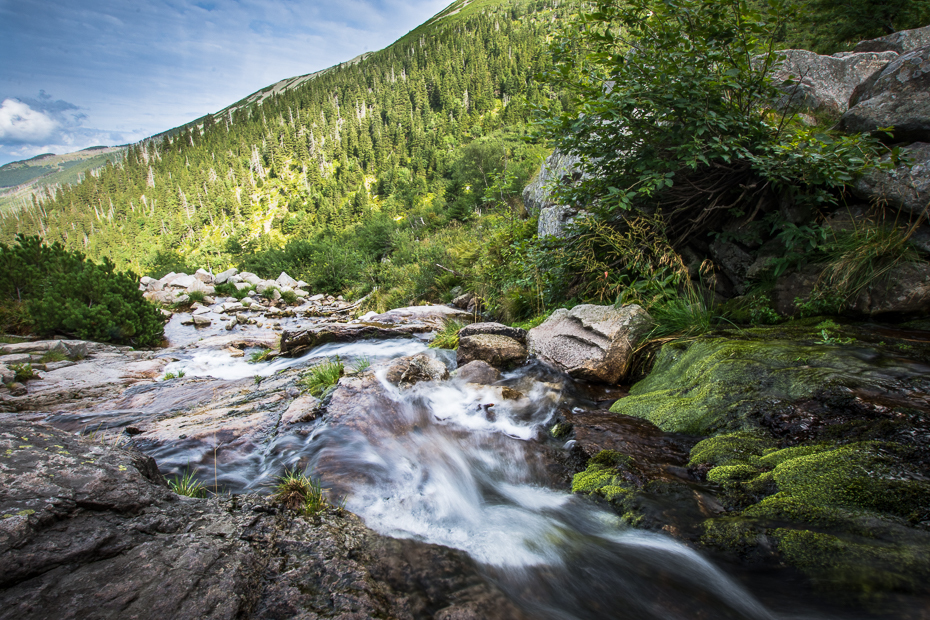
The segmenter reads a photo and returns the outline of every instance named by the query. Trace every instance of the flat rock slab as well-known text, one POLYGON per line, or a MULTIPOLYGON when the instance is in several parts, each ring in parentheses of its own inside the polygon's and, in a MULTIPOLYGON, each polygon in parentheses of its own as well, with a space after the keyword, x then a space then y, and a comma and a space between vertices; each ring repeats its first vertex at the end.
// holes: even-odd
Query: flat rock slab
POLYGON ((389 539, 367 529, 355 515, 330 507, 310 519, 283 510, 263 497, 248 495, 205 500, 180 497, 168 489, 152 459, 120 448, 88 442, 50 427, 3 420, 0 428, 0 619, 25 620, 87 618, 158 620, 339 617, 344 618, 525 618, 512 603, 480 574, 476 565, 463 553, 435 545, 389 539))
POLYGON ((389 339, 409 336, 416 333, 424 333, 433 331, 434 327, 426 323, 420 322, 399 322, 393 326, 387 324, 370 322, 353 324, 345 323, 318 324, 305 329, 292 331, 288 330, 283 331, 281 337, 281 355, 297 356, 307 352, 318 346, 329 343, 353 342, 357 340, 372 339, 389 339))

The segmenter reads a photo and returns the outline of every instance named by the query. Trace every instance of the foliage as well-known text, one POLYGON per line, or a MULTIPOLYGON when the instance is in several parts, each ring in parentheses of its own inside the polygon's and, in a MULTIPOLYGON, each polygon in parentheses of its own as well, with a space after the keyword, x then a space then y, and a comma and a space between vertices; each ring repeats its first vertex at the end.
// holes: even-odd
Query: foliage
POLYGON ((922 27, 930 24, 930 5, 924 2, 909 0, 809 0, 805 12, 807 25, 813 25, 812 48, 822 53, 832 53, 839 50, 849 49, 859 41, 881 37, 902 30, 922 27))
POLYGON ((37 374, 29 363, 23 363, 21 364, 11 364, 8 368, 15 373, 14 381, 23 383, 29 380, 39 378, 39 375, 37 374))
POLYGON ((202 291, 190 291, 186 293, 188 297, 191 304, 195 302, 199 303, 203 303, 205 300, 205 293, 202 291))
POLYGON ((166 381, 184 377, 186 373, 182 370, 178 370, 177 372, 167 372, 162 379, 166 381))
POLYGON ((254 352, 250 355, 249 363, 257 363, 267 361, 271 353, 271 349, 265 348, 260 351, 254 352))
POLYGON ((438 331, 428 346, 434 348, 457 350, 459 341, 458 332, 462 329, 463 324, 454 320, 444 320, 442 329, 438 331))
POLYGON ((320 483, 302 473, 294 471, 287 471, 278 479, 272 499, 282 504, 288 509, 297 511, 306 516, 315 515, 329 504, 320 483))
POLYGON ((40 359, 40 363, 54 363, 64 361, 68 359, 66 355, 59 351, 47 351, 40 359))
POLYGON ((219 296, 232 297, 240 301, 248 296, 249 289, 251 291, 251 286, 244 287, 241 289, 238 288, 232 283, 225 282, 221 284, 214 285, 215 293, 219 296))
POLYGON ((293 304, 297 303, 298 299, 296 294, 293 290, 284 291, 280 292, 281 298, 285 303, 289 304, 293 304))
POLYGON ((358 374, 363 372, 368 369, 371 365, 371 360, 367 357, 360 357, 354 361, 350 367, 350 371, 354 374, 358 374))
POLYGON ((201 498, 206 497, 207 489, 200 481, 195 480, 192 471, 186 471, 183 476, 177 476, 168 480, 168 484, 174 492, 180 495, 196 498, 201 498))
POLYGON ((337 356, 336 360, 323 362, 313 367, 301 378, 299 383, 312 395, 316 397, 321 397, 330 387, 335 386, 344 373, 344 366, 337 356))
POLYGON ((131 344, 142 346, 157 346, 163 338, 162 317, 156 308, 145 300, 138 288, 138 278, 134 273, 117 271, 114 264, 106 258, 100 265, 88 260, 81 253, 68 251, 58 243, 47 245, 37 237, 20 236, 12 246, 0 244, 0 298, 7 304, 24 302, 32 329, 43 335, 63 333, 90 340, 131 344))

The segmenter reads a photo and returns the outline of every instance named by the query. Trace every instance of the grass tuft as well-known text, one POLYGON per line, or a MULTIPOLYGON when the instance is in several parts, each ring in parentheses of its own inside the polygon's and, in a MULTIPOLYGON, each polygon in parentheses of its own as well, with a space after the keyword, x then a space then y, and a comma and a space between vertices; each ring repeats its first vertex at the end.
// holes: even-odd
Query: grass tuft
POLYGON ((361 357, 356 359, 350 367, 350 371, 354 374, 358 374, 366 370, 371 367, 371 360, 367 357, 361 357))
POLYGON ((205 293, 202 291, 191 291, 187 293, 189 300, 191 304, 195 302, 203 303, 205 299, 205 293))
POLYGON ((193 472, 187 470, 183 476, 177 476, 167 481, 172 490, 179 495, 197 498, 202 498, 206 496, 207 490, 203 484, 193 478, 193 472))
POLYGON ((28 362, 23 364, 12 364, 8 367, 16 374, 14 380, 17 382, 24 383, 30 380, 39 378, 39 376, 28 362))
POLYGON ((443 328, 438 332, 429 345, 430 348, 436 348, 456 350, 458 347, 459 340, 458 333, 462 328, 463 324, 454 320, 446 320, 443 324, 443 328))
POLYGON ((40 362, 43 363, 52 363, 64 361, 68 360, 67 356, 59 351, 48 351, 41 357, 40 362))
POLYGON ((271 352, 271 349, 263 349, 262 351, 255 352, 250 355, 249 363, 253 363, 266 362, 271 352))
POLYGON ((321 511, 328 503, 320 483, 302 473, 293 470, 287 471, 278 479, 272 499, 282 504, 288 509, 297 511, 306 516, 311 516, 321 511))
POLYGON ((344 374, 344 366, 341 360, 337 357, 334 361, 327 361, 317 365, 310 369, 308 373, 303 376, 299 382, 310 394, 316 397, 322 396, 326 390, 335 385, 344 374))
POLYGON ((284 291, 280 293, 281 295, 281 299, 286 303, 290 305, 296 304, 298 300, 297 294, 292 291, 284 291))

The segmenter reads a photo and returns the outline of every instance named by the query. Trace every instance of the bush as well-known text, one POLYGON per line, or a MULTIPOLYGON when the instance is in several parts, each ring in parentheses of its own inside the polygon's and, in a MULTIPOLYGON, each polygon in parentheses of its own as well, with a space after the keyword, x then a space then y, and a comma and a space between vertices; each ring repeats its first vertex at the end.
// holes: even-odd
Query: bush
POLYGON ((134 273, 116 271, 114 264, 105 258, 100 265, 88 260, 78 252, 67 251, 58 242, 48 246, 37 237, 20 236, 12 247, 0 243, 0 296, 6 305, 12 302, 25 302, 31 327, 41 335, 50 335, 58 332, 84 339, 142 346, 158 346, 163 338, 163 321, 158 309, 144 299, 138 288, 138 277, 134 273))

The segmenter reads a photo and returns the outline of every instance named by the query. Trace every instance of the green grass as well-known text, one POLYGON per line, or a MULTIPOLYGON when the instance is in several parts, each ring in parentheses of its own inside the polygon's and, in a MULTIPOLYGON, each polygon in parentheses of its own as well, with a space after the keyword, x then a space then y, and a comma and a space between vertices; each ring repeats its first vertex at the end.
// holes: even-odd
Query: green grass
POLYGON ((362 357, 355 360, 350 367, 350 371, 354 374, 358 374, 366 370, 371 367, 371 360, 367 357, 362 357))
POLYGON ((521 322, 512 323, 512 326, 518 328, 523 329, 528 331, 544 323, 551 315, 553 311, 551 310, 544 313, 521 322))
POLYGON ((285 291, 280 293, 281 295, 281 299, 289 305, 296 304, 298 299, 297 295, 292 291, 285 291))
POLYGON ((456 350, 458 347, 459 340, 458 333, 462 328, 463 324, 454 320, 446 320, 443 324, 443 328, 438 332, 429 345, 430 348, 436 348, 456 350))
POLYGON ((693 337, 710 331, 719 318, 708 300, 693 286, 686 286, 684 292, 680 295, 661 298, 647 309, 655 324, 649 335, 649 339, 680 337, 693 337))
POLYGON ((272 350, 266 348, 261 351, 255 352, 250 355, 249 362, 252 363, 257 363, 267 361, 270 354, 271 354, 272 350))
POLYGON ((23 364, 11 364, 8 368, 15 373, 15 381, 23 383, 29 380, 38 378, 39 376, 33 369, 30 363, 25 363, 23 364))
POLYGON ((321 397, 327 389, 335 385, 344 374, 344 366, 341 360, 337 357, 334 361, 328 361, 317 365, 310 369, 309 372, 302 377, 299 382, 310 394, 316 397, 321 397))
POLYGON ((184 377, 186 373, 182 370, 180 370, 176 373, 171 373, 173 372, 166 373, 162 380, 166 381, 184 377))
POLYGON ((302 473, 293 470, 287 471, 278 479, 272 499, 276 502, 283 504, 285 508, 297 511, 306 516, 312 516, 325 508, 328 503, 320 483, 302 473))
POLYGON ((205 293, 202 291, 191 291, 187 293, 190 303, 198 302, 199 303, 203 303, 205 299, 205 293))
POLYGON ((216 294, 227 297, 232 297, 240 301, 247 296, 252 287, 250 286, 239 289, 232 283, 222 283, 214 286, 216 294))
POLYGON ((59 351, 48 351, 41 357, 40 362, 43 363, 53 363, 65 361, 68 359, 67 356, 59 351))
POLYGON ((264 291, 260 293, 260 297, 261 296, 267 299, 274 299, 274 294, 279 288, 272 286, 267 287, 264 291))
POLYGON ((179 495, 197 498, 202 498, 206 496, 207 490, 205 486, 200 482, 193 479, 193 472, 188 471, 182 476, 177 476, 167 481, 172 490, 179 495))

